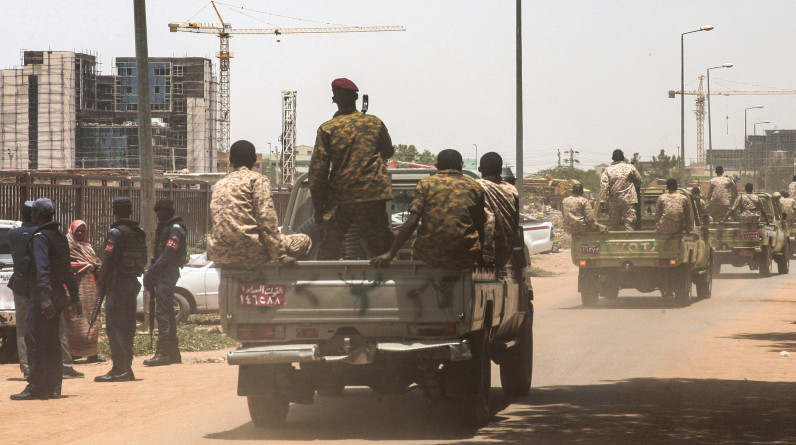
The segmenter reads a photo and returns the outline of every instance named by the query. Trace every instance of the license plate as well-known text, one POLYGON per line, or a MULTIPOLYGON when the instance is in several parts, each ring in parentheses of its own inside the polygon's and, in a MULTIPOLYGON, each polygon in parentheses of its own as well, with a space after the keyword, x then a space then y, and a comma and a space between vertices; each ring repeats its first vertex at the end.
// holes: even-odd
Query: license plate
POLYGON ((585 244, 580 244, 579 249, 580 247, 580 253, 592 254, 596 254, 600 253, 600 244, 598 243, 583 243, 585 244))
POLYGON ((752 239, 759 238, 759 231, 743 231, 743 238, 746 239, 752 239))
POLYGON ((259 306, 266 307, 283 306, 285 297, 284 294, 284 285, 258 284, 238 284, 238 304, 244 306, 259 306))
POLYGON ((738 251, 738 254, 741 256, 752 258, 754 257, 754 251, 752 250, 747 249, 743 249, 738 251))

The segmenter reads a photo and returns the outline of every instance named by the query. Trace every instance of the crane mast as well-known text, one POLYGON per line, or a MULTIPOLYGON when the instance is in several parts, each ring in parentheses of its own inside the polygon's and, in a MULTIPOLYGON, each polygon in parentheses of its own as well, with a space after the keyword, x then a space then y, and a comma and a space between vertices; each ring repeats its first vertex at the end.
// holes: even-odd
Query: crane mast
POLYGON ((282 179, 282 183, 287 184, 292 184, 295 179, 295 141, 296 137, 295 133, 296 127, 296 91, 282 91, 283 114, 282 133, 282 153, 280 159, 282 179))

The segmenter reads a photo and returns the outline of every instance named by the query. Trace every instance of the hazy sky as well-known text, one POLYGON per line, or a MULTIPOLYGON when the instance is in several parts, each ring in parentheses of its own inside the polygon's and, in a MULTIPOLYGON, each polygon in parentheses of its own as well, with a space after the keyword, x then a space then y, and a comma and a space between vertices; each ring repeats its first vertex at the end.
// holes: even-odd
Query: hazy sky
MULTIPOLYGON (((513 0, 448 1, 372 0, 274 1, 228 0, 228 4, 281 15, 345 25, 404 25, 406 33, 283 35, 279 44, 274 36, 243 35, 232 38, 231 86, 232 140, 249 139, 263 152, 277 143, 281 128, 281 90, 297 90, 297 144, 313 145, 316 128, 334 113, 329 82, 336 77, 349 77, 370 97, 370 113, 384 119, 395 143, 413 144, 436 153, 445 148, 456 148, 468 156, 494 149, 513 165, 515 156, 515 4, 513 0)), ((575 148, 584 167, 610 161, 610 152, 616 148, 651 156, 661 149, 674 153, 680 144, 680 99, 668 99, 667 90, 680 88, 680 34, 711 23, 716 29, 685 36, 685 90, 696 90, 698 77, 708 67, 734 62, 734 68, 711 71, 711 90, 796 90, 796 26, 796 1, 596 1, 523 1, 525 172, 556 164, 556 149, 575 148)), ((18 66, 22 49, 91 51, 100 54, 103 73, 110 74, 113 57, 134 55, 133 1, 17 1, 1 0, 5 36, 0 42, 0 67, 18 66)), ((713 148, 743 148, 744 108, 762 103, 764 110, 749 110, 749 134, 755 121, 771 120, 771 125, 758 125, 758 129, 796 129, 796 95, 712 97, 713 148)), ((219 38, 210 35, 168 32, 167 23, 186 21, 207 3, 203 1, 148 1, 149 56, 216 56, 219 38)), ((272 24, 262 22, 221 7, 222 17, 234 27, 282 27, 323 25, 246 12, 272 24)), ((696 128, 693 96, 686 96, 686 158, 696 158, 696 128)), ((218 22, 211 8, 207 7, 193 21, 218 22)))

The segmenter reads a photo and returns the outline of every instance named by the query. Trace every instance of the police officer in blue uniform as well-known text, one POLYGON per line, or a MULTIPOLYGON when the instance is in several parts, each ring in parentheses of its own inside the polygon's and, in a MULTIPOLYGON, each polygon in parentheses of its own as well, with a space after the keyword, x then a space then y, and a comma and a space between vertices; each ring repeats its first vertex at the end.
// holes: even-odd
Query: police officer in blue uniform
POLYGON ((146 237, 138 222, 131 219, 132 211, 132 200, 128 197, 118 197, 113 200, 113 212, 115 221, 108 233, 98 279, 100 291, 106 294, 106 327, 113 365, 107 374, 95 377, 95 382, 111 382, 134 381, 135 377, 131 367, 133 356, 133 344, 136 326, 136 299, 141 287, 138 277, 142 274, 146 265, 146 237))
POLYGON ((27 245, 37 227, 32 221, 32 208, 27 201, 21 211, 22 222, 21 226, 10 230, 7 236, 13 261, 13 273, 7 285, 13 292, 16 321, 17 348, 20 368, 26 380, 28 377, 29 371, 25 340, 25 313, 29 298, 30 285, 24 277, 22 269, 23 260, 27 252, 27 245))
POLYGON ((154 289, 156 304, 156 316, 158 327, 158 342, 155 356, 143 362, 145 366, 160 366, 181 363, 181 356, 179 350, 177 335, 177 324, 174 309, 174 292, 176 283, 180 276, 180 269, 186 262, 186 241, 187 233, 181 217, 175 215, 173 202, 167 198, 160 198, 155 204, 154 208, 158 221, 154 251, 155 257, 144 277, 144 282, 148 289, 154 289))
POLYGON ((56 209, 49 198, 40 198, 33 202, 25 202, 32 207, 32 221, 39 226, 35 231, 27 247, 27 252, 22 265, 30 285, 30 300, 26 307, 26 343, 29 367, 28 384, 22 392, 9 396, 13 400, 47 399, 60 396, 62 383, 62 361, 59 336, 59 325, 62 311, 69 303, 67 295, 68 291, 72 306, 77 314, 82 314, 82 307, 79 300, 78 287, 71 265, 71 260, 68 242, 65 236, 59 229, 59 223, 52 220, 56 209))

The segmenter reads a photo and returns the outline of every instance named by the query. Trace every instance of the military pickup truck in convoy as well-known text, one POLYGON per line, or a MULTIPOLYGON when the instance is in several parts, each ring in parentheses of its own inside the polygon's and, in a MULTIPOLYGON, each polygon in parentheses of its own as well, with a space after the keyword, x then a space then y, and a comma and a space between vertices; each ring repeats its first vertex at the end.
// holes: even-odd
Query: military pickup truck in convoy
MULTIPOLYGON (((449 273, 412 259, 409 248, 401 251, 388 269, 372 269, 358 237, 347 237, 344 260, 337 261, 301 261, 293 268, 273 261, 255 270, 228 268, 220 269, 220 309, 224 332, 242 345, 228 355, 228 364, 239 366, 237 394, 247 398, 251 419, 256 426, 271 426, 285 422, 290 403, 312 404, 316 392, 321 395, 341 395, 346 386, 367 386, 381 394, 400 394, 418 386, 429 398, 454 402, 465 424, 481 427, 490 421, 489 400, 492 361, 500 365, 501 384, 505 393, 522 396, 529 391, 532 373, 532 348, 533 294, 527 268, 529 259, 520 234, 508 266, 500 269, 478 267, 449 273)), ((417 181, 437 171, 424 169, 389 169, 394 197, 387 207, 395 230, 407 218, 417 181)), ((296 181, 281 230, 286 233, 312 233, 312 204, 306 175, 296 181)))
MULTIPOLYGON (((666 190, 659 188, 641 188, 640 193, 640 216, 637 231, 611 231, 607 233, 591 232, 573 235, 571 254, 573 263, 579 267, 578 289, 584 306, 596 306, 600 296, 612 299, 617 298, 619 290, 630 288, 645 293, 659 290, 664 298, 673 294, 678 305, 686 306, 691 303, 692 285, 696 285, 697 297, 709 298, 712 290, 712 269, 713 253, 708 241, 707 215, 703 214, 694 197, 687 190, 677 190, 688 197, 693 225, 686 233, 663 234, 655 232, 655 216, 657 199, 666 190)), ((598 208, 595 214, 597 221, 604 224, 608 223, 607 213, 598 208)))
POLYGON ((766 193, 755 193, 760 198, 765 215, 758 224, 740 223, 736 212, 725 222, 712 222, 709 229, 710 233, 710 241, 714 251, 713 273, 717 275, 720 271, 722 264, 730 264, 736 267, 741 267, 747 265, 753 270, 758 269, 760 276, 770 276, 772 269, 772 262, 776 262, 778 267, 778 273, 786 275, 789 271, 789 262, 791 249, 788 234, 787 221, 782 216, 782 211, 779 204, 779 193, 773 196, 766 193))

